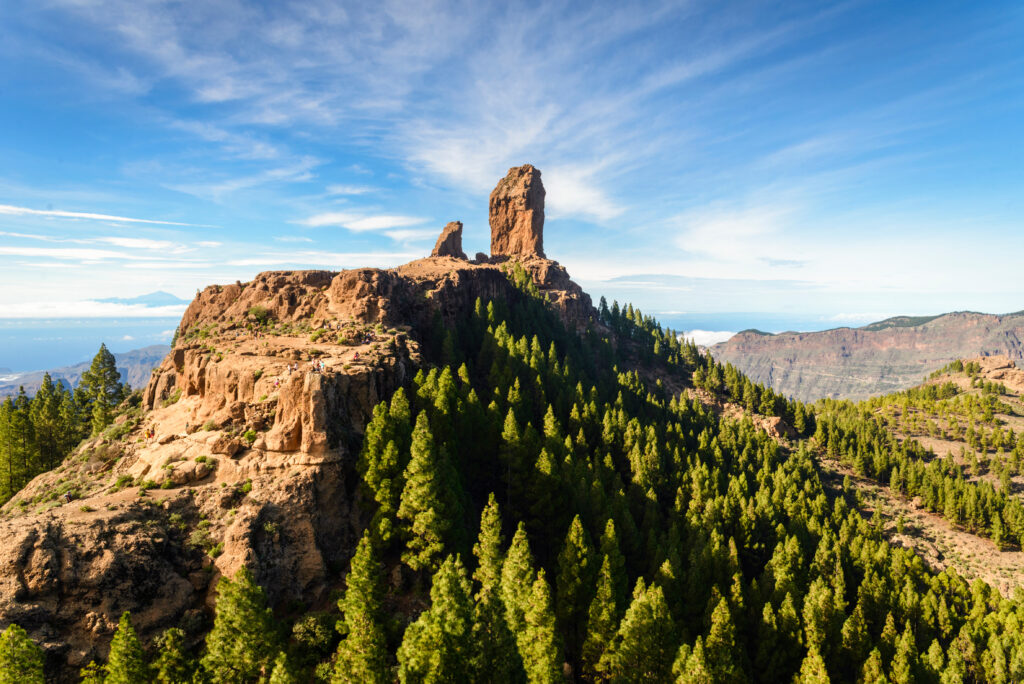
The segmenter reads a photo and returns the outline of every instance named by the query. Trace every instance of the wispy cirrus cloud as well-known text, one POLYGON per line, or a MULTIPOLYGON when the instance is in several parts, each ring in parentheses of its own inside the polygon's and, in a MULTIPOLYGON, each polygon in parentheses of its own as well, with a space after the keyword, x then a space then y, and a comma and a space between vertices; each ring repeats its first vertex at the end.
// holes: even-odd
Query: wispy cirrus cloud
POLYGON ((181 317, 187 304, 153 307, 137 304, 120 304, 87 300, 64 301, 0 302, 0 318, 17 319, 61 318, 140 318, 181 317))
POLYGON ((397 215, 365 215, 347 212, 327 212, 314 215, 296 222, 309 227, 319 227, 332 226, 341 227, 355 232, 384 231, 389 229, 409 227, 425 223, 428 219, 420 217, 397 215))
POLYGON ((378 189, 371 186, 363 185, 332 184, 327 186, 326 191, 328 195, 336 195, 347 196, 362 195, 376 191, 378 189))
POLYGON ((43 210, 4 204, 0 204, 0 215, 23 216, 32 216, 79 220, 104 221, 122 223, 152 224, 159 225, 190 227, 216 227, 206 224, 200 224, 121 216, 98 213, 47 209, 43 210))
POLYGON ((7 237, 51 243, 64 243, 86 245, 104 244, 128 249, 143 250, 157 250, 167 253, 179 254, 191 251, 198 247, 207 248, 219 247, 222 243, 214 241, 197 241, 194 247, 184 243, 167 240, 133 237, 111 236, 101 236, 90 238, 77 238, 4 231, 0 231, 0 237, 7 237))

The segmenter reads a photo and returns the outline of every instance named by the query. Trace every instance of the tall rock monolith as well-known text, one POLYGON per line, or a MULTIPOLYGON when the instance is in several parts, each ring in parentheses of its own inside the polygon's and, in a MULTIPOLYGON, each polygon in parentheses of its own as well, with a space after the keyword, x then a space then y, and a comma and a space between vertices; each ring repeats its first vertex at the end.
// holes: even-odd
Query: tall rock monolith
POLYGON ((541 172, 530 164, 509 169, 507 175, 500 181, 490 195, 489 216, 491 231, 491 256, 524 257, 536 256, 543 257, 543 234, 545 191, 541 179, 541 172))

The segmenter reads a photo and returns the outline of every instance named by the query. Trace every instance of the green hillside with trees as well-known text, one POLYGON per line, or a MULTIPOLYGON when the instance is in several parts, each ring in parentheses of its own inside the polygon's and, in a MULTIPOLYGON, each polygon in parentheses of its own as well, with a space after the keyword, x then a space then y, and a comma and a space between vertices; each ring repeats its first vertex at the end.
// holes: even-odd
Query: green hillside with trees
MULTIPOLYGON (((946 481, 942 465, 922 464, 914 444, 891 439, 858 409, 823 405, 816 413, 712 361, 632 307, 599 306, 604 332, 567 330, 521 271, 512 276, 532 297, 511 309, 500 301, 482 302, 454 329, 437 324, 422 334, 429 366, 375 410, 357 463, 364 532, 348 568, 341 572, 336 612, 274 615, 249 571, 221 580, 213 627, 197 644, 185 626, 168 630, 156 644, 140 644, 127 614, 123 617, 106 663, 93 663, 81 673, 88 682, 551 682, 578 681, 714 683, 733 682, 1008 682, 1024 680, 1024 600, 1003 597, 981 581, 969 585, 953 571, 933 572, 913 552, 890 544, 876 525, 856 511, 854 494, 825 489, 818 464, 822 449, 906 490, 962 499, 964 515, 992 534, 1000 523, 1007 543, 1016 543, 1021 533, 1017 503, 946 481), (747 419, 726 419, 685 390, 695 385, 753 413, 782 416, 802 437, 780 445, 747 419)), ((22 630, 12 625, 0 638, 0 681, 41 681, 40 658, 22 630)))
POLYGON ((102 345, 75 390, 70 392, 62 383, 54 383, 48 373, 34 396, 28 397, 23 388, 17 396, 0 401, 0 504, 6 502, 34 477, 55 467, 85 438, 100 434, 111 425, 118 410, 125 411, 130 407, 121 405, 130 397, 130 388, 121 383, 114 356, 102 345))

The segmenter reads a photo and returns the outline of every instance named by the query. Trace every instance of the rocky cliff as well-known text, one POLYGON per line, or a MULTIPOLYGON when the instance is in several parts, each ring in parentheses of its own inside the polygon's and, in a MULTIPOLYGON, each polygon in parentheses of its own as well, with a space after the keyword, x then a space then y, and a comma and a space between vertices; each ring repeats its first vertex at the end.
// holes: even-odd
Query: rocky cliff
POLYGON ((811 333, 783 333, 776 336, 748 330, 710 348, 712 355, 720 361, 731 363, 756 382, 767 384, 789 396, 808 401, 826 397, 859 399, 917 385, 925 375, 957 358, 1004 355, 1012 359, 1024 359, 1024 314, 1010 314, 1004 316, 959 312, 931 318, 895 318, 855 329, 843 328, 811 333))
MULTIPOLYGON (((447 225, 434 255, 396 268, 260 273, 251 282, 211 286, 199 293, 183 315, 174 347, 152 373, 138 407, 82 447, 55 470, 36 478, 0 511, 0 624, 18 622, 42 645, 65 679, 105 650, 121 612, 129 610, 144 640, 171 626, 208 620, 217 576, 233 574, 243 563, 253 570, 275 607, 324 605, 366 521, 354 503, 354 468, 362 434, 376 404, 407 383, 423 363, 422 346, 440 321, 442 328, 471 311, 477 299, 511 301, 527 295, 513 283, 515 273, 526 274, 566 322, 581 329, 593 321, 591 301, 559 264, 541 257, 537 205, 530 205, 524 218, 510 205, 502 211, 512 226, 537 228, 536 249, 469 262, 461 255, 460 224, 447 225)), ((544 198, 537 171, 532 192, 544 198)))

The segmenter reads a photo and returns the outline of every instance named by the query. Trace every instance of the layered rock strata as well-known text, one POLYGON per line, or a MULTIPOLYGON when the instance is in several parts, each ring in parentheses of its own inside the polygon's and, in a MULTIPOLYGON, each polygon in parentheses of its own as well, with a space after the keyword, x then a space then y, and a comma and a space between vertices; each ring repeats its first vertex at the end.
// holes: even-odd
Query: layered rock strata
POLYGON ((859 328, 841 328, 819 332, 770 334, 743 332, 711 348, 712 355, 718 360, 731 363, 756 382, 767 384, 786 395, 807 401, 826 397, 859 399, 916 386, 929 373, 958 358, 1001 355, 1016 360, 1024 359, 1024 314, 997 315, 958 312, 935 317, 918 324, 912 319, 894 319, 859 328))

